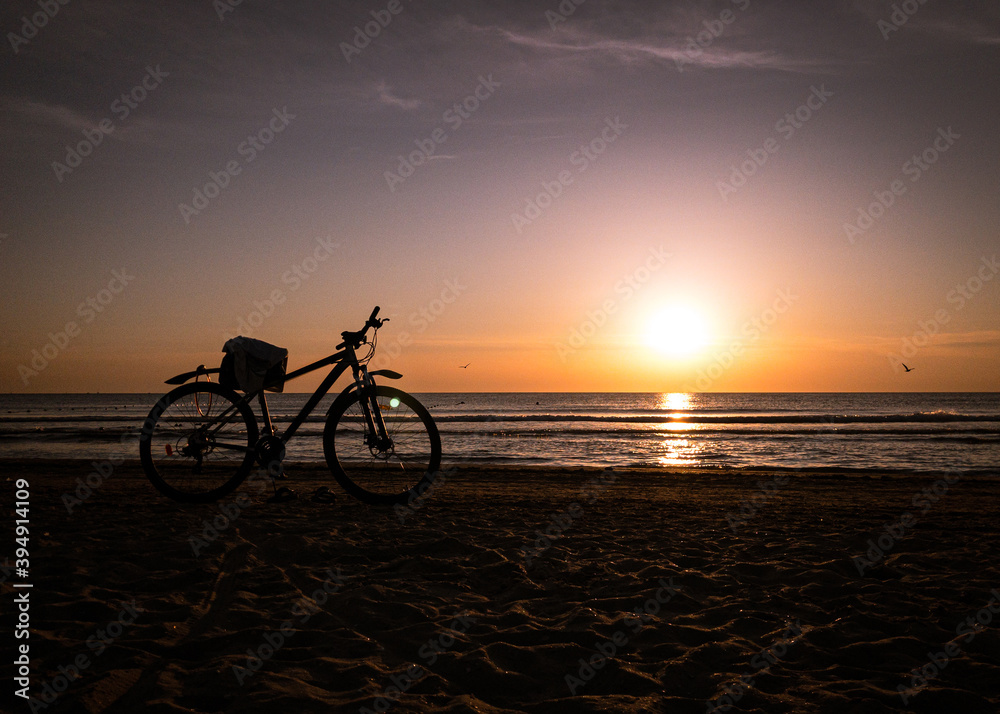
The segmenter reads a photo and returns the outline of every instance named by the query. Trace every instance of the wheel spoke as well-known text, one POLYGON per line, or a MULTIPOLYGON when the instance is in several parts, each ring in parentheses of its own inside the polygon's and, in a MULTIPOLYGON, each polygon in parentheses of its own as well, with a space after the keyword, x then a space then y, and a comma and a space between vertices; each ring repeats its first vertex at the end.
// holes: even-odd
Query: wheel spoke
POLYGON ((214 501, 234 489, 246 476, 253 462, 252 448, 257 439, 256 422, 247 404, 232 391, 212 383, 191 383, 180 387, 169 394, 153 409, 146 423, 140 445, 143 464, 150 479, 160 491, 177 500, 201 502, 214 501))
POLYGON ((363 406, 356 396, 331 408, 324 440, 328 463, 345 488, 360 499, 370 502, 392 503, 405 501, 412 489, 429 479, 440 463, 440 443, 437 431, 429 414, 413 397, 392 388, 379 387, 377 393, 377 413, 383 418, 388 444, 381 444, 366 422, 363 406))

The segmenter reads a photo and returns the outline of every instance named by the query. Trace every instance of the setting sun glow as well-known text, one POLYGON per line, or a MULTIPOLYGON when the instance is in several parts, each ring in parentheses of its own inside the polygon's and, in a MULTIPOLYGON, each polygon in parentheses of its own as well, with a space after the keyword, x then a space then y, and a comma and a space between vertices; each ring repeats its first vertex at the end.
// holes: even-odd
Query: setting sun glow
MULTIPOLYGON (((0 74, 0 176, 0 393, 162 393, 163 380, 200 364, 217 369, 225 341, 237 334, 288 349, 288 372, 325 357, 379 305, 385 319, 371 367, 401 373, 408 392, 1000 392, 1000 216, 999 133, 1000 2, 688 2, 455 2, 144 3, 144 12, 122 12, 116 1, 22 0, 4 4, 12 58, 0 74), (65 18, 45 14, 67 5, 65 18)), ((318 369, 287 385, 296 392, 313 392, 326 374, 318 369)))
POLYGON ((661 354, 679 358, 694 356, 709 344, 709 331, 707 323, 703 315, 691 307, 676 305, 660 310, 650 319, 646 327, 645 338, 646 344, 661 354))

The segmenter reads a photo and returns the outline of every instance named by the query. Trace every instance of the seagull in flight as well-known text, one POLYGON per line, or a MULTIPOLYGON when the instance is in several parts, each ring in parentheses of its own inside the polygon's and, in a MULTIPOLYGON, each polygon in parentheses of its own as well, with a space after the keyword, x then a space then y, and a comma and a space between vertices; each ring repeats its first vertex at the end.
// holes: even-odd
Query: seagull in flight
POLYGON ((905 372, 907 372, 907 373, 912 371, 916 368, 911 368, 906 365, 904 364, 906 363, 901 363, 904 368, 905 372))
POLYGON ((471 362, 465 365, 459 366, 459 368, 466 369, 471 365, 471 362))

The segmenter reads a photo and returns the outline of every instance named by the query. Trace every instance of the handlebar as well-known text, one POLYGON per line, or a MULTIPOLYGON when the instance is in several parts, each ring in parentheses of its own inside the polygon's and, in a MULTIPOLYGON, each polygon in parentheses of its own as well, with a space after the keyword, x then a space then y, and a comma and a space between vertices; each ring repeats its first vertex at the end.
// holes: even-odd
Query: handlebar
POLYGON ((380 310, 380 306, 375 306, 370 316, 366 322, 366 329, 369 327, 373 327, 377 329, 382 326, 383 321, 377 320, 376 317, 380 310))
POLYGON ((340 349, 346 346, 358 347, 365 341, 366 335, 369 329, 379 329, 384 323, 389 321, 389 318, 377 319, 377 315, 381 307, 376 305, 364 326, 360 331, 343 331, 341 334, 343 342, 338 345, 336 349, 340 349))

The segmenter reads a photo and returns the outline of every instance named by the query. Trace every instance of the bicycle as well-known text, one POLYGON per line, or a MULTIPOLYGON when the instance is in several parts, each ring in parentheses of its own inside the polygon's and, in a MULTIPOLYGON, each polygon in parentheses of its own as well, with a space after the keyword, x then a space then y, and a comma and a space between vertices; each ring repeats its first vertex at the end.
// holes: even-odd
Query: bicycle
POLYGON ((161 398, 146 417, 139 441, 141 462, 147 477, 161 494, 185 503, 212 503, 239 488, 257 462, 273 477, 280 473, 287 443, 345 370, 351 369, 354 379, 334 401, 328 411, 323 434, 324 457, 335 478, 346 491, 363 502, 374 504, 399 504, 426 490, 440 467, 441 447, 438 429, 426 408, 410 395, 395 388, 375 385, 375 376, 398 380, 403 375, 388 369, 369 371, 367 366, 374 354, 378 330, 388 319, 376 319, 380 308, 376 306, 361 331, 343 331, 335 353, 279 378, 286 382, 329 365, 333 368, 282 434, 277 434, 267 406, 264 390, 274 389, 275 381, 267 381, 262 388, 240 395, 234 390, 210 379, 223 369, 200 367, 167 380, 166 384, 182 384, 161 398), (251 402, 258 399, 262 418, 262 430, 258 426, 251 402), (357 355, 363 344, 371 345, 366 355, 357 355), (366 336, 374 328, 370 343, 366 336))

